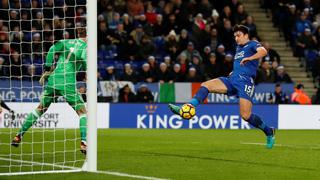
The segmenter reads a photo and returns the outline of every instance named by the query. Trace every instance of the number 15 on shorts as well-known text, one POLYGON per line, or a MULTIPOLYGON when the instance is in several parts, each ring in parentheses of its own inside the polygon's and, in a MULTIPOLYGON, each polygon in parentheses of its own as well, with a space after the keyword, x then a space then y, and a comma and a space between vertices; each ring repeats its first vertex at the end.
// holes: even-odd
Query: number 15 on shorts
POLYGON ((251 97, 252 97, 254 90, 254 86, 246 85, 245 84, 245 89, 244 89, 247 94, 251 97))

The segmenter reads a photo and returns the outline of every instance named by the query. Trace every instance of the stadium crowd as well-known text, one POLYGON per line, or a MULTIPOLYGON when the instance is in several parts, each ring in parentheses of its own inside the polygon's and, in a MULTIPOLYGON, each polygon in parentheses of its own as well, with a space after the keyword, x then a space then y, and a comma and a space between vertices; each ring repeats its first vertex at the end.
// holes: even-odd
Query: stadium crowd
MULTIPOLYGON (((256 83, 266 82, 277 83, 292 83, 291 77, 285 72, 285 68, 281 63, 281 57, 269 44, 260 39, 254 19, 245 9, 245 5, 238 0, 192 0, 188 1, 176 0, 98 0, 98 80, 120 80, 136 82, 199 82, 222 76, 227 76, 232 70, 233 60, 236 44, 233 38, 232 27, 236 24, 243 24, 250 28, 250 38, 260 40, 269 51, 268 56, 260 60, 260 67, 257 73, 256 83)), ((76 27, 85 25, 86 13, 85 0, 4 0, 0 5, 0 77, 5 78, 29 80, 38 80, 42 72, 42 67, 47 51, 52 44, 61 39, 70 39, 76 37, 75 31, 76 27)), ((305 57, 308 62, 319 63, 318 67, 310 64, 306 66, 313 71, 315 79, 320 75, 319 51, 320 43, 320 22, 317 7, 310 4, 309 0, 283 1, 261 0, 262 6, 270 10, 274 18, 279 15, 280 19, 273 18, 275 26, 277 26, 283 31, 287 41, 293 47, 299 46, 304 48, 304 52, 297 48, 296 54, 300 57, 305 57), (282 21, 289 16, 291 21, 282 21), (289 26, 279 22, 291 23, 289 26), (295 16, 290 16, 293 11, 295 16), (310 57, 317 59, 312 61, 310 57)), ((85 75, 80 73, 77 79, 85 81, 85 75)))

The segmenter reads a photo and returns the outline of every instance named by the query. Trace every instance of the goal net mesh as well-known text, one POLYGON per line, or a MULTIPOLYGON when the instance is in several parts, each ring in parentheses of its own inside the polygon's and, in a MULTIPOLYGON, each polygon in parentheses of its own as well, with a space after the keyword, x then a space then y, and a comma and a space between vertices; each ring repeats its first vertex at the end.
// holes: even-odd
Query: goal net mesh
MULTIPOLYGON (((64 97, 57 94, 53 97, 54 101, 48 109, 33 125, 24 135, 21 142, 18 147, 12 147, 11 142, 18 132, 29 113, 33 112, 39 104, 43 92, 46 87, 39 84, 39 80, 42 74, 45 70, 44 65, 49 48, 60 40, 77 38, 77 27, 86 27, 86 0, 2 0, 0 3, 0 94, 1 98, 15 114, 14 120, 11 112, 3 107, 0 116, 0 174, 7 174, 50 171, 73 170, 80 169, 85 161, 85 155, 81 154, 80 149, 80 144, 79 117, 72 107, 68 105, 64 97)), ((76 85, 78 92, 85 94, 85 71, 74 74, 77 80, 76 85)), ((58 59, 59 54, 55 54, 55 60, 58 59)))

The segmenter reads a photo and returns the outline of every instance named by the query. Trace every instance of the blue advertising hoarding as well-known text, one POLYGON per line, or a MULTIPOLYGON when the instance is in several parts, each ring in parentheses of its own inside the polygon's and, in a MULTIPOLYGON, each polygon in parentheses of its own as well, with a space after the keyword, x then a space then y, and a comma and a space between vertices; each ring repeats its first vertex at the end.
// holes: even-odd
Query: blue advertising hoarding
MULTIPOLYGON (((115 104, 110 104, 110 115, 109 128, 127 128, 150 129, 250 129, 251 127, 244 121, 243 121, 239 115, 239 106, 235 104, 226 105, 218 104, 213 104, 199 105, 197 108, 197 116, 190 120, 183 120, 177 115, 171 113, 166 104, 128 104, 119 103, 115 104)), ((255 105, 253 108, 253 112, 261 116, 268 125, 277 128, 278 126, 278 105, 255 105)))

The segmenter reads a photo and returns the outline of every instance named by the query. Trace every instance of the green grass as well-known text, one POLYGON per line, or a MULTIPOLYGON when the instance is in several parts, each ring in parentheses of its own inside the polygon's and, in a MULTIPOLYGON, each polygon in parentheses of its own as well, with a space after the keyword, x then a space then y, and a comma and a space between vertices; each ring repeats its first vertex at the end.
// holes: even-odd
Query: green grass
MULTIPOLYGON (((248 145, 242 143, 265 143, 265 136, 257 130, 147 130, 109 129, 109 130, 98 130, 98 169, 102 171, 112 171, 137 175, 171 179, 290 179, 320 179, 320 131, 300 131, 296 130, 286 131, 282 130, 277 132, 277 136, 276 143, 283 146, 276 146, 271 151, 260 145, 248 145)), ((128 178, 102 174, 83 173, 32 175, 23 175, 23 180, 40 178, 51 179, 128 179, 128 178)), ((50 152, 53 146, 49 144, 44 147, 40 144, 36 145, 24 145, 23 153, 30 152, 30 148, 43 150, 50 152)), ((5 143, 9 142, 9 135, 0 133, 1 144, 0 155, 9 150, 5 143)), ((58 154, 54 162, 60 162, 66 159, 70 161, 74 160, 74 153, 71 155, 58 154)), ((45 139, 54 137, 57 139, 64 137, 63 130, 53 136, 45 136, 45 139)), ((78 142, 74 142, 70 141, 66 146, 71 150, 76 146, 78 149, 78 142)), ((76 166, 80 166, 84 156, 77 152, 76 157, 79 162, 76 166)), ((64 133, 71 138, 76 133, 73 129, 64 133)), ((21 179, 21 176, 6 177, 0 176, 0 179, 21 179)), ((46 159, 45 157, 45 162, 52 162, 53 155, 49 153, 46 159)), ((39 141, 44 137, 40 134, 34 135, 33 139, 39 141)), ((65 144, 57 144, 54 147, 59 150, 65 144)), ((33 157, 33 161, 42 161, 42 157, 33 157)), ((19 153, 22 149, 12 149, 12 153, 19 153)), ((0 161, 0 166, 8 162, 0 161)), ((23 157, 23 159, 30 160, 31 157, 23 157)), ((0 173, 5 170, 0 168, 0 173)), ((26 137, 25 141, 31 140, 26 137)))

